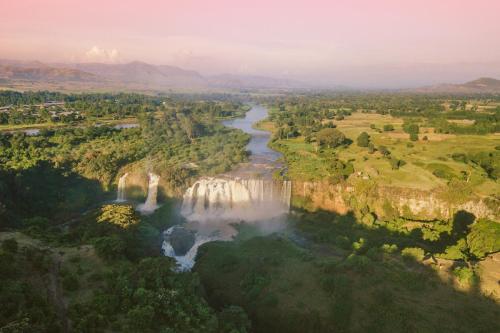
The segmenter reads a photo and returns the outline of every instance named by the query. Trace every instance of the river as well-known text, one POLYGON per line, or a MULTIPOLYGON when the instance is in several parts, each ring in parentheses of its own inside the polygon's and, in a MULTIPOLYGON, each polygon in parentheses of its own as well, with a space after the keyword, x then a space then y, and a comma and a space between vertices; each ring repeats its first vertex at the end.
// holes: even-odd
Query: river
POLYGON ((259 105, 254 105, 245 115, 243 118, 239 118, 223 121, 223 125, 233 128, 239 129, 252 136, 246 148, 251 154, 249 158, 249 162, 240 164, 234 171, 227 174, 234 176, 246 176, 250 175, 254 176, 256 174, 264 177, 268 177, 272 176, 272 172, 281 167, 281 165, 278 161, 282 155, 267 146, 271 138, 271 132, 255 129, 254 125, 260 121, 268 118, 268 109, 259 105))
POLYGON ((187 224, 172 227, 164 232, 164 242, 162 248, 165 254, 176 259, 180 270, 188 270, 193 267, 198 247, 207 242, 218 240, 231 240, 237 233, 233 226, 236 223, 244 222, 251 223, 264 233, 277 231, 283 227, 283 218, 290 208, 291 185, 290 181, 274 180, 272 176, 273 172, 281 167, 279 161, 281 154, 269 148, 268 144, 271 137, 271 133, 253 128, 255 123, 268 117, 268 110, 264 107, 255 105, 241 118, 223 121, 224 126, 239 129, 252 136, 246 148, 250 152, 249 161, 241 164, 233 171, 214 177, 203 177, 198 180, 185 192, 181 213, 186 218, 187 224))

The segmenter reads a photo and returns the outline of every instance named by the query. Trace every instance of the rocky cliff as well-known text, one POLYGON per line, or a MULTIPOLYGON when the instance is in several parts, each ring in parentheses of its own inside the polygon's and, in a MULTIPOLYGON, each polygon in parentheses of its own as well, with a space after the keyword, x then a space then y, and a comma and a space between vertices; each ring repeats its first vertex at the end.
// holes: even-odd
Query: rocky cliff
POLYGON ((351 210, 368 209, 380 217, 398 216, 410 219, 421 220, 449 219, 458 211, 463 210, 473 214, 478 218, 499 219, 499 203, 497 199, 482 199, 478 198, 459 203, 450 203, 440 198, 439 193, 403 188, 378 186, 373 183, 357 184, 341 184, 333 185, 326 182, 294 182, 292 189, 292 205, 309 210, 324 210, 344 214, 351 210))

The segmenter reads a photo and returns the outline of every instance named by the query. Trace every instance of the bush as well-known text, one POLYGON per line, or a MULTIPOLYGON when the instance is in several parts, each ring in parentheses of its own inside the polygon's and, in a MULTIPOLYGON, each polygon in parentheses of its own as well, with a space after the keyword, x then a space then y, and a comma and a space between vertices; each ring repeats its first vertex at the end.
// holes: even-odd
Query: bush
POLYGON ((458 162, 467 163, 468 161, 467 155, 463 153, 453 153, 451 156, 454 161, 458 162))
POLYGON ((387 132, 388 131, 392 131, 394 130, 394 126, 391 124, 387 124, 383 126, 383 130, 387 132))
POLYGON ((344 134, 338 130, 333 128, 327 128, 320 130, 316 135, 316 137, 320 145, 325 145, 329 147, 330 148, 334 148, 341 145, 345 143, 346 138, 344 134))
POLYGON ((410 133, 410 140, 413 141, 418 141, 418 134, 416 133, 410 133))
POLYGON ((126 249, 126 245, 124 241, 117 235, 112 236, 100 237, 93 240, 94 247, 98 255, 106 259, 115 259, 123 256, 126 249))
POLYGON ((500 223, 489 220, 484 219, 480 219, 473 224, 470 232, 467 236, 467 240, 471 253, 478 258, 484 258, 487 254, 500 251, 500 223))
POLYGON ((468 249, 467 244, 465 239, 460 239, 456 244, 446 247, 445 252, 436 256, 440 258, 452 260, 463 260, 467 259, 467 255, 468 249))
POLYGON ((388 148, 384 146, 379 146, 378 149, 382 155, 386 157, 390 155, 390 152, 388 148))
POLYGON ((457 176, 453 173, 453 169, 448 166, 444 164, 436 163, 432 163, 428 165, 427 164, 427 169, 432 172, 433 175, 439 178, 445 179, 447 180, 451 180, 457 176))
POLYGON ((401 252, 402 256, 407 259, 413 259, 417 261, 421 261, 424 259, 425 253, 423 249, 422 248, 414 247, 410 247, 408 248, 404 248, 401 252))
POLYGON ((373 154, 375 151, 376 150, 374 144, 370 142, 368 146, 368 152, 371 154, 373 154))
POLYGON ((474 283, 476 278, 475 274, 473 270, 467 267, 458 267, 453 270, 453 275, 458 279, 460 283, 465 284, 469 284, 474 283))
POLYGON ((384 244, 381 246, 381 250, 385 253, 389 254, 394 253, 398 250, 398 248, 396 244, 384 244))
POLYGON ((392 170, 397 170, 402 166, 406 164, 407 163, 403 160, 400 160, 396 158, 390 158, 389 160, 392 170))
POLYGON ((368 147, 368 146, 370 142, 370 136, 365 132, 363 132, 358 136, 357 141, 357 145, 360 147, 368 147))

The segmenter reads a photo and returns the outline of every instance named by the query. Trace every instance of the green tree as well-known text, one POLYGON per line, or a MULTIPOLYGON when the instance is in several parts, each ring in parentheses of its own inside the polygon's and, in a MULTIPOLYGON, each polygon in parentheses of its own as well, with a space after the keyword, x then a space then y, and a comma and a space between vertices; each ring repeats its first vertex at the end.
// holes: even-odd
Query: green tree
POLYGON ((136 225, 139 223, 139 218, 135 212, 134 208, 130 205, 120 205, 112 204, 110 205, 104 205, 101 209, 101 213, 97 219, 97 223, 107 223, 126 229, 136 225))
POLYGON ((484 258, 487 254, 500 251, 500 223, 485 219, 480 219, 473 224, 471 228, 470 232, 467 236, 467 242, 469 246, 471 253, 478 258, 484 258))
POLYGON ((368 147, 368 146, 370 142, 370 137, 367 132, 362 132, 357 138, 357 145, 361 147, 368 147))
POLYGON ((320 145, 324 145, 330 148, 334 148, 339 146, 345 143, 346 138, 344 134, 338 130, 333 128, 327 128, 320 130, 316 135, 316 137, 320 145))
POLYGON ((392 131, 394 130, 394 126, 391 124, 386 124, 383 126, 383 130, 387 132, 388 131, 392 131))

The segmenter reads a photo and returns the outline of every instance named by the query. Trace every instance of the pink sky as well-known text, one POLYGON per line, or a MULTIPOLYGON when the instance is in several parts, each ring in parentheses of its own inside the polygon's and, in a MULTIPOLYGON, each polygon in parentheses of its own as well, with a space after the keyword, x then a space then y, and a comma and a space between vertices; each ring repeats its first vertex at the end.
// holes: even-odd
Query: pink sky
POLYGON ((269 75, 307 79, 326 78, 329 74, 337 76, 349 69, 369 68, 374 74, 388 66, 409 69, 421 66, 442 66, 449 71, 459 71, 463 64, 484 68, 492 65, 494 73, 500 73, 500 0, 494 0, 307 0, 255 0, 251 1, 225 0, 84 0, 0 0, 0 58, 66 62, 82 61, 121 62, 140 60, 151 63, 176 65, 209 74, 225 72, 269 75))

